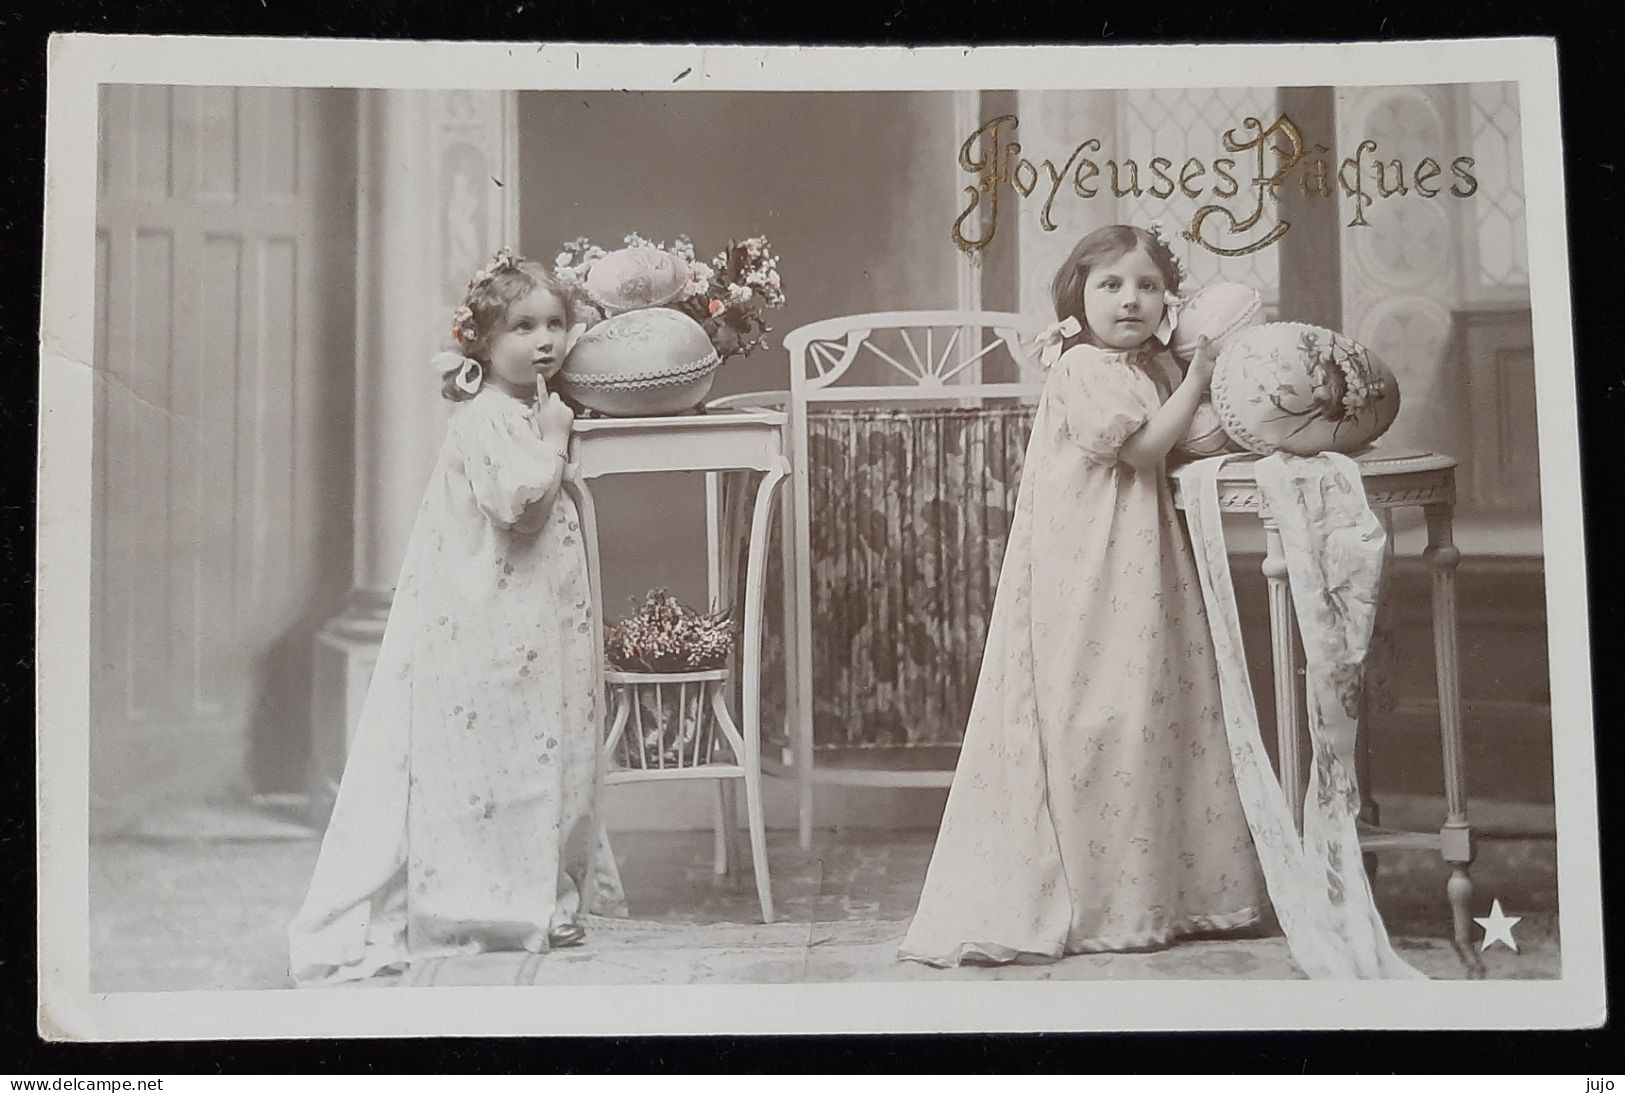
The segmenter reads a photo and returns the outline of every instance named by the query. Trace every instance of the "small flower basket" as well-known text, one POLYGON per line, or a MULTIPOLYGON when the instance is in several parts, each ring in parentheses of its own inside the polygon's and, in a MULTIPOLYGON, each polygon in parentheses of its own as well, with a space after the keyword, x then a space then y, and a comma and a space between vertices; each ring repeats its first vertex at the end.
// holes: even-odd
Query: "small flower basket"
POLYGON ((690 769, 714 762, 719 741, 725 741, 725 733, 718 728, 720 689, 729 676, 726 670, 672 673, 633 673, 610 670, 606 674, 610 695, 614 739, 613 764, 618 769, 641 771, 690 769))
POLYGON ((612 625, 606 635, 607 683, 611 708, 609 752, 614 768, 633 771, 664 771, 689 769, 714 763, 720 742, 733 753, 733 732, 721 691, 730 674, 726 667, 733 650, 733 628, 728 614, 702 614, 680 604, 664 590, 652 590, 637 613, 612 625))

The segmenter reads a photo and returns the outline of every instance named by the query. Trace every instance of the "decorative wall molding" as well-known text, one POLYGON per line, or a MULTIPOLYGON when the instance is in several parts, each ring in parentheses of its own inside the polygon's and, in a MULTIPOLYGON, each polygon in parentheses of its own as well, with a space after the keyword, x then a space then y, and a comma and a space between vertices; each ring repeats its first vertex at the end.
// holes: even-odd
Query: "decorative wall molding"
POLYGON ((1480 307, 1460 309, 1455 316, 1457 373, 1465 378, 1473 423, 1471 473, 1466 482, 1474 508, 1538 522, 1540 511, 1539 453, 1536 427, 1535 374, 1531 311, 1518 307, 1480 307))
POLYGON ((361 90, 358 191, 354 557, 353 587, 346 609, 329 621, 317 640, 314 690, 312 811, 320 819, 330 807, 375 660, 395 582, 450 410, 428 365, 431 355, 450 345, 451 314, 469 278, 500 245, 518 240, 517 117, 515 92, 500 91, 361 90))

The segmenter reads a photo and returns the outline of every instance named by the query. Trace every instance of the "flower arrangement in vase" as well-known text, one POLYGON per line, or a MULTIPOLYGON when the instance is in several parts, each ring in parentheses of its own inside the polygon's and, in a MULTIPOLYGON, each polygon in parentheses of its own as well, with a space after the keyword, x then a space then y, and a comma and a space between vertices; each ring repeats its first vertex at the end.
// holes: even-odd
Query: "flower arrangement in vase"
POLYGON ((584 329, 566 360, 560 380, 566 394, 590 410, 615 416, 679 412, 697 405, 709 390, 715 370, 727 361, 769 346, 765 312, 785 305, 777 258, 765 236, 732 242, 708 263, 699 261, 687 236, 668 246, 632 232, 619 250, 608 251, 583 237, 565 244, 555 260, 554 276, 574 293, 584 329))

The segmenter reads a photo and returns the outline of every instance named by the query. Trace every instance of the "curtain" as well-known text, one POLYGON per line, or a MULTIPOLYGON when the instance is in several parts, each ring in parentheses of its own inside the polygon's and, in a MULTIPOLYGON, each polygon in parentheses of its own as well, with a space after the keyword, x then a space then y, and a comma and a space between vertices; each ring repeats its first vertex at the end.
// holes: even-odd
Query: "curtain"
MULTIPOLYGON (((959 744, 971 704, 1034 411, 1030 405, 976 408, 828 408, 808 414, 808 448, 812 574, 812 662, 815 747, 911 747, 959 744)), ((763 726, 770 733, 784 720, 782 572, 776 533, 769 552, 763 649, 763 726)), ((787 485, 783 504, 793 503, 787 485)))

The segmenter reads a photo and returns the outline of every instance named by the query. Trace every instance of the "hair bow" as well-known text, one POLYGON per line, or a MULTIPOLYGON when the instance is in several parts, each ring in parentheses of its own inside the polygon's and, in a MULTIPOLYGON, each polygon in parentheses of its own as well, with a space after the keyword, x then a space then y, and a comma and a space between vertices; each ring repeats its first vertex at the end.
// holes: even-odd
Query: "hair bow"
POLYGON ((1184 298, 1173 292, 1165 292, 1164 300, 1165 306, 1164 315, 1154 336, 1166 347, 1171 345, 1171 340, 1177 325, 1179 308, 1185 303, 1184 298))
POLYGON ((455 374, 455 384, 461 390, 471 395, 478 391, 483 381, 483 369, 479 361, 451 351, 444 351, 435 354, 431 359, 431 365, 439 375, 443 377, 455 374))
POLYGON ((1060 357, 1065 340, 1082 333, 1082 325, 1076 316, 1068 316, 1047 326, 1037 335, 1032 348, 1045 368, 1051 367, 1060 357))

